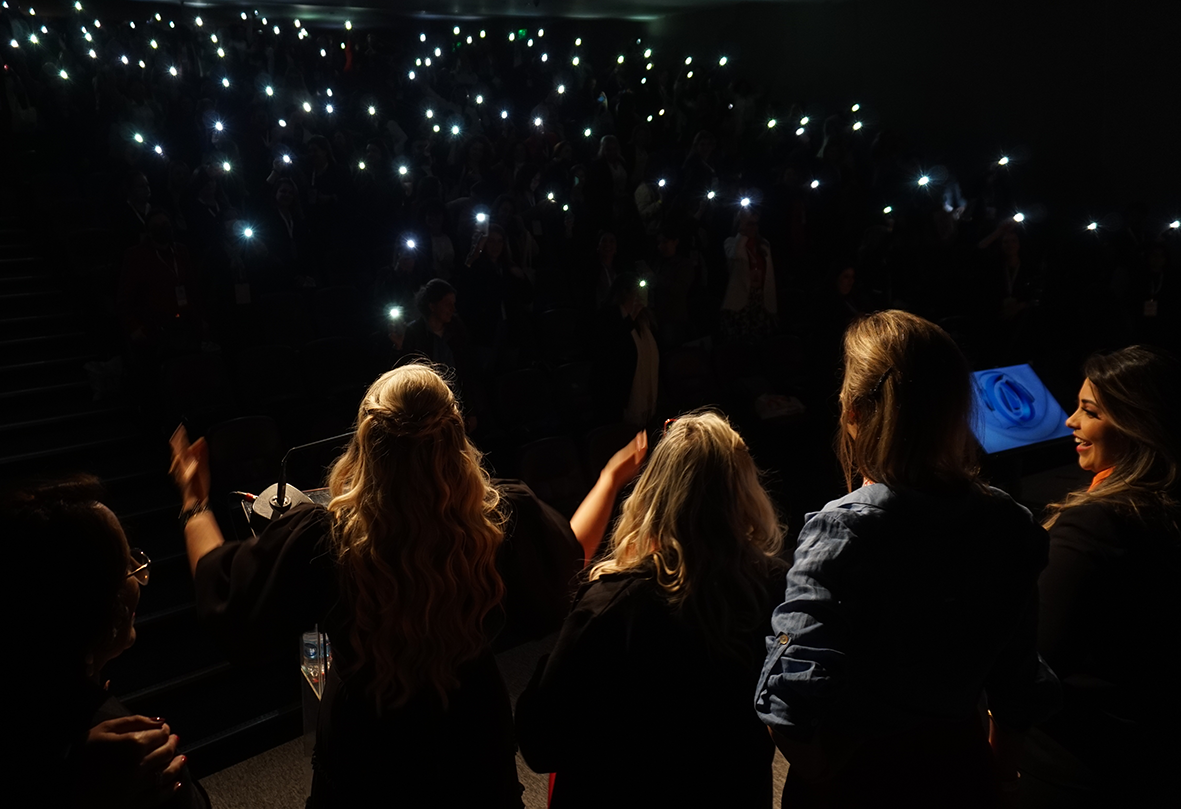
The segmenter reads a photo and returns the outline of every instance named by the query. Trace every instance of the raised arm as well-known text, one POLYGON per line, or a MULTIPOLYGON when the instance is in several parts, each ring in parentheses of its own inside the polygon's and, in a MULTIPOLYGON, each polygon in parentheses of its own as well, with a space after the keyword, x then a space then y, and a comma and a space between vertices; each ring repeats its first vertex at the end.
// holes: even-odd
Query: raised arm
POLYGON ((647 434, 641 430, 626 446, 613 455, 601 471, 597 481, 570 519, 571 527, 584 551, 584 564, 588 564, 597 552, 605 534, 617 495, 636 475, 646 456, 647 450, 647 434))
POLYGON ((225 544, 225 539, 213 514, 209 509, 210 480, 208 447, 203 437, 190 445, 186 429, 181 424, 171 437, 172 462, 170 471, 181 493, 186 547, 191 574, 195 576, 198 563, 203 556, 225 544))

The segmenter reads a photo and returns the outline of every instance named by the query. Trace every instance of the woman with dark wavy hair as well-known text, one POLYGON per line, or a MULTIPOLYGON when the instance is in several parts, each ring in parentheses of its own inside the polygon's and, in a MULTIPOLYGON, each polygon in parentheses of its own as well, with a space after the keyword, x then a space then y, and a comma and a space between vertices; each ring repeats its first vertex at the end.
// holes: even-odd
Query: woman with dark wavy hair
POLYGON ((253 541, 225 543, 208 507, 208 474, 203 440, 190 447, 181 430, 174 438, 174 472, 184 496, 187 544, 202 616, 237 658, 251 658, 268 646, 291 646, 316 623, 333 639, 333 655, 320 708, 310 806, 354 807, 403 802, 408 806, 521 807, 510 703, 491 649, 501 627, 526 635, 545 634, 566 611, 569 578, 582 566, 583 554, 568 523, 521 486, 493 486, 464 430, 464 418, 449 385, 428 365, 406 365, 385 373, 371 385, 360 405, 351 442, 328 474, 329 506, 295 505, 253 541), (553 554, 548 567, 524 568, 535 545, 553 554), (517 544, 504 536, 509 517, 517 544))
POLYGON ((1152 805, 1163 794, 1178 748, 1176 729, 1181 719, 1181 702, 1174 683, 1181 659, 1174 632, 1181 621, 1181 473, 1181 425, 1176 418, 1181 397, 1181 363, 1166 351, 1144 346, 1132 346, 1087 360, 1077 408, 1065 423, 1074 431, 1079 466, 1095 475, 1089 486, 1048 507, 1049 563, 1040 580, 1039 650, 1064 683, 1064 710, 1042 725, 1031 737, 1023 767, 1028 782, 1071 783, 1075 805, 1152 805))

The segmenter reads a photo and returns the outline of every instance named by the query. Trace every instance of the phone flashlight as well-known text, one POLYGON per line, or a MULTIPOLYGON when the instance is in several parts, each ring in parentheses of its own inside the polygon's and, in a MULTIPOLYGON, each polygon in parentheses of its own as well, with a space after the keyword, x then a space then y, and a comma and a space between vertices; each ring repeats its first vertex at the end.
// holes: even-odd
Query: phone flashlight
POLYGON ((929 176, 923 175, 918 179, 917 184, 920 186, 925 186, 929 184, 930 180, 929 176))
POLYGON ((138 132, 133 135, 133 139, 138 143, 141 144, 144 142, 143 136, 138 132))
POLYGON ((1095 231, 1099 228, 1097 222, 1090 222, 1086 227, 1087 230, 1091 231, 1095 231))
POLYGON ((584 130, 584 136, 588 138, 592 137, 592 131, 589 127, 584 130))
POLYGON ((500 115, 501 119, 507 119, 508 117, 508 112, 503 110, 502 110, 500 115))
POLYGON ((477 95, 475 99, 475 103, 478 105, 482 105, 484 100, 483 96, 481 95, 477 95))
POLYGON ((801 136, 806 132, 805 128, 801 126, 797 128, 795 132, 796 136, 801 136))
POLYGON ((163 156, 163 149, 161 145, 156 145, 154 148, 155 153, 159 155, 163 156))
POLYGON ((535 127, 541 127, 543 122, 541 118, 536 116, 533 122, 535 127))
POLYGON ((245 227, 242 232, 244 237, 247 239, 252 239, 254 235, 254 230, 250 227, 245 227))
POLYGON ((287 126, 287 122, 283 119, 278 119, 278 123, 281 128, 285 128, 287 126))
POLYGON ((330 103, 326 105, 325 110, 327 114, 334 114, 334 105, 330 103))
POLYGON ((403 313, 402 308, 398 306, 394 306, 389 309, 388 314, 390 320, 395 321, 402 319, 403 313))
POLYGON ((416 249, 416 241, 413 239, 406 239, 405 245, 407 249, 412 250, 416 249))
POLYGON ((230 161, 223 161, 222 168, 224 172, 229 173, 232 167, 230 161))
POLYGON ((291 164, 292 160, 289 154, 284 154, 282 157, 283 162, 286 164, 291 164))
POLYGON ((482 224, 486 223, 488 218, 486 213, 481 212, 476 214, 476 219, 477 223, 482 224))
POLYGON ((230 79, 229 81, 228 77, 223 77, 222 82, 221 82, 223 87, 225 88, 229 88, 230 84, 230 79))
POLYGON ((999 166, 1004 166, 1008 165, 1010 161, 1008 156, 1003 156, 997 161, 999 166))
POLYGON ((666 180, 662 178, 658 180, 658 184, 657 182, 658 187, 663 188, 666 186, 666 180))
POLYGON ((647 281, 645 280, 640 280, 637 285, 641 288, 646 288, 647 286, 647 281))
POLYGON ((563 85, 559 85, 556 91, 560 94, 564 94, 565 92, 565 86, 563 85))
POLYGON ((376 115, 376 110, 375 106, 372 106, 372 105, 368 107, 368 113, 371 117, 376 115))
POLYGON ((716 197, 716 192, 712 190, 707 193, 707 199, 712 200, 716 197))
POLYGON ((889 215, 893 211, 892 206, 887 206, 883 208, 883 214, 889 215))
POLYGON ((273 87, 269 85, 265 87, 265 94, 269 97, 273 96, 274 92, 273 87))
POLYGON ((813 180, 810 185, 811 188, 814 189, 818 188, 820 184, 818 180, 813 180))
POLYGON ((749 197, 743 197, 740 201, 741 207, 746 208, 751 205, 751 201, 749 197))
POLYGON ((851 111, 855 113, 859 111, 860 109, 860 103, 856 103, 851 106, 851 111))
POLYGON ((1174 220, 1169 224, 1169 228, 1176 230, 1181 228, 1181 220, 1174 220))
POLYGON ((855 121, 852 127, 854 131, 858 131, 862 129, 864 125, 859 121, 855 121))
POLYGON ((460 127, 457 125, 453 125, 451 129, 451 134, 454 136, 458 136, 460 133, 460 127))
POLYGON ((366 165, 364 161, 359 161, 358 164, 358 169, 362 171, 366 169, 366 165))
POLYGON ((312 110, 312 106, 309 102, 305 101, 302 105, 303 110, 309 114, 312 110))
POLYGON ((399 175, 404 176, 408 174, 408 168, 404 165, 398 167, 398 171, 399 175))
POLYGON ((777 123, 776 119, 772 118, 767 121, 767 128, 770 129, 775 127, 777 123))
POLYGON ((1017 212, 1013 217, 1013 221, 1018 223, 1022 223, 1025 219, 1024 213, 1017 212))

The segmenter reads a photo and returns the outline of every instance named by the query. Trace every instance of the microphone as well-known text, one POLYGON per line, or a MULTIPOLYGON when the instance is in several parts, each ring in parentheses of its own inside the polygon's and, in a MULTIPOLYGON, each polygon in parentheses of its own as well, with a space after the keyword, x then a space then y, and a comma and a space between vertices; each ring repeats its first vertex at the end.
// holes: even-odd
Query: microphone
POLYGON ((342 434, 292 447, 286 452, 281 462, 277 483, 264 490, 253 503, 252 510, 254 514, 265 520, 270 520, 281 516, 288 510, 295 505, 313 502, 305 493, 287 484, 287 462, 293 452, 331 444, 354 436, 356 431, 351 431, 342 434))

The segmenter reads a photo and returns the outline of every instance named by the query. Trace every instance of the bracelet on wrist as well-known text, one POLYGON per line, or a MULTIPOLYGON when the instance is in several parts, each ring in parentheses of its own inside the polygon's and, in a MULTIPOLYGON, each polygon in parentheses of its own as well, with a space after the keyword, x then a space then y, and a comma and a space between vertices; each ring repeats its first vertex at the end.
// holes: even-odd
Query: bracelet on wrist
POLYGON ((205 501, 183 509, 179 514, 178 519, 182 526, 186 526, 190 519, 199 514, 209 512, 210 508, 208 502, 205 501))

